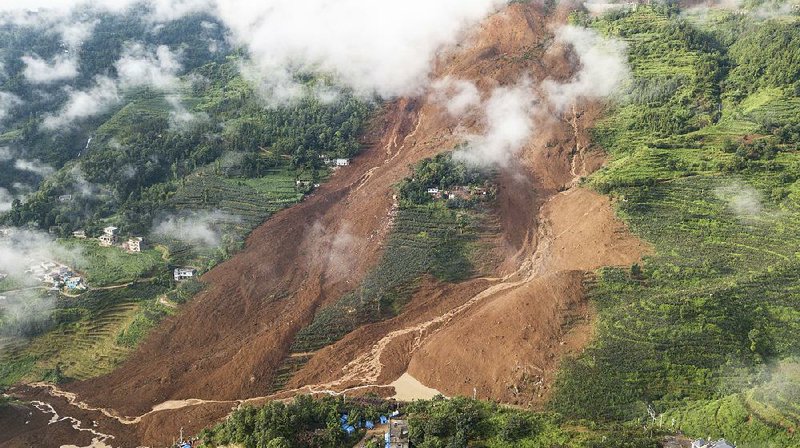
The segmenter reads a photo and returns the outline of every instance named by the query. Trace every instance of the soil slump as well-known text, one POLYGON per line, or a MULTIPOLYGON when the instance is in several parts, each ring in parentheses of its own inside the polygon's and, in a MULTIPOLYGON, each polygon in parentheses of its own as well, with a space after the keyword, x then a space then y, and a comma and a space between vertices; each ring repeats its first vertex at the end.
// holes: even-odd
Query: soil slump
MULTIPOLYGON (((409 173, 408 166, 459 144, 465 133, 479 134, 484 126, 479 115, 456 120, 429 96, 398 99, 386 105, 365 136, 366 150, 299 205, 280 212, 250 234, 244 250, 202 277, 208 288, 161 325, 120 368, 106 376, 65 386, 84 406, 39 389, 18 394, 96 417, 103 433, 113 434, 120 445, 165 445, 181 427, 193 432, 227 415, 234 406, 307 393, 328 394, 376 392, 388 396, 394 393, 389 385, 406 374, 448 396, 460 394, 521 404, 536 404, 544 398, 562 355, 580 350, 590 338, 593 313, 583 294, 587 272, 605 265, 627 265, 637 260, 648 249, 615 219, 608 199, 574 185, 580 177, 591 173, 602 161, 601 152, 591 146, 587 130, 603 110, 598 104, 578 104, 568 115, 539 114, 535 133, 511 166, 498 172, 499 195, 495 205, 501 231, 495 242, 502 259, 491 276, 447 285, 425 278, 401 314, 391 319, 358 328, 338 342, 315 353, 278 394, 267 393, 297 333, 311 322, 317 311, 355 288, 377 261, 391 225, 394 185, 409 173), (347 234, 348 257, 332 257, 343 234, 347 234)), ((536 5, 514 4, 488 19, 459 46, 442 53, 433 77, 449 76, 474 82, 485 99, 495 86, 516 84, 521 80, 568 79, 576 69, 566 53, 544 52, 553 32, 547 21, 564 20, 563 10, 548 18, 536 5)))

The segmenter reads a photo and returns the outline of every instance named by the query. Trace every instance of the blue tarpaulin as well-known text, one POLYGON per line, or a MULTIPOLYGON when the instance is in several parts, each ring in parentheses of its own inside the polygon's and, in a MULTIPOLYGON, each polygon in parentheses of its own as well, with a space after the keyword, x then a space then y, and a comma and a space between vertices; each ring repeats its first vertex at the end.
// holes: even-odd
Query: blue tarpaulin
POLYGON ((379 418, 380 424, 387 424, 388 422, 388 418, 385 416, 380 416, 379 418))
POLYGON ((355 428, 351 425, 344 427, 345 431, 349 434, 353 434, 355 432, 355 428))
POLYGON ((365 423, 365 428, 369 430, 373 429, 374 428, 374 424, 373 421, 369 420, 368 419, 365 423))

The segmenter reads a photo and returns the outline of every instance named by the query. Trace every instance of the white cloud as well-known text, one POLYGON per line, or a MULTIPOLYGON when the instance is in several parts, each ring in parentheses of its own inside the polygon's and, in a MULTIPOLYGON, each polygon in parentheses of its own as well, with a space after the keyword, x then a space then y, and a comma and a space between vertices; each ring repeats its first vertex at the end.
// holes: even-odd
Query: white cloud
POLYGON ((78 63, 77 58, 70 55, 61 53, 48 62, 35 54, 23 56, 21 59, 25 65, 23 75, 28 82, 34 84, 46 84, 75 78, 78 74, 78 63))
MULTIPOLYGON (((366 96, 378 94, 384 97, 419 94, 427 84, 433 61, 441 47, 456 43, 466 30, 505 4, 507 0, 408 0, 404 1, 348 0, 263 0, 148 0, 154 21, 171 20, 194 12, 206 12, 217 15, 232 31, 234 40, 248 49, 258 70, 261 91, 269 93, 270 98, 280 100, 289 99, 302 92, 296 88, 292 77, 296 70, 333 74, 339 82, 366 96)), ((95 9, 123 13, 135 0, 87 0, 79 3, 69 0, 5 0, 0 10, 31 20, 67 14, 73 8, 88 5, 95 9), (24 11, 42 8, 42 12, 31 14, 24 11)), ((62 31, 66 41, 77 42, 82 38, 80 27, 70 31, 62 31)))
POLYGON ((208 115, 204 113, 193 113, 186 108, 178 95, 167 95, 166 98, 167 103, 171 106, 170 117, 170 126, 174 129, 184 129, 194 124, 208 120, 208 115))
POLYGON ((8 161, 13 159, 14 155, 10 148, 6 147, 0 147, 0 162, 8 161))
POLYGON ((12 203, 15 198, 6 188, 0 187, 0 213, 10 211, 12 206, 12 203))
POLYGON ((480 94, 475 84, 469 81, 454 79, 448 76, 434 82, 431 87, 433 92, 432 94, 434 101, 444 105, 447 110, 452 116, 459 117, 480 104, 481 100, 480 94))
POLYGON ((54 169, 48 165, 44 164, 37 159, 31 160, 20 159, 16 159, 14 165, 15 169, 22 171, 27 171, 38 175, 44 177, 49 175, 53 173, 54 169))
POLYGON ((274 98, 290 98, 298 91, 291 80, 294 69, 335 74, 338 81, 364 95, 378 94, 384 97, 418 94, 427 83, 433 60, 442 46, 456 43, 463 32, 504 4, 504 0, 416 0, 394 1, 358 0, 270 0, 259 2, 244 0, 217 0, 219 16, 232 29, 236 41, 248 48, 261 76, 263 90, 271 93, 274 98))
POLYGON ((729 210, 735 214, 738 218, 743 219, 752 218, 762 214, 763 210, 761 194, 756 189, 751 186, 741 182, 732 182, 716 188, 714 192, 717 197, 725 202, 729 210))
POLYGON ((42 126, 48 130, 52 130, 71 125, 74 121, 84 119, 106 111, 121 100, 121 94, 116 81, 104 76, 100 76, 95 79, 94 85, 88 89, 84 90, 71 90, 70 96, 67 102, 57 114, 47 115, 43 121, 42 126))
POLYGON ((0 91, 0 121, 4 120, 9 114, 11 109, 16 106, 22 103, 21 99, 15 95, 7 92, 0 91))
POLYGON ((579 59, 580 68, 570 81, 563 84, 553 80, 547 80, 542 83, 542 87, 547 94, 549 102, 558 110, 562 110, 579 99, 605 98, 613 94, 630 75, 626 57, 626 47, 624 42, 603 37, 597 31, 569 25, 558 28, 555 42, 571 46, 579 59))
POLYGON ((484 105, 486 131, 481 135, 468 136, 467 147, 455 153, 455 157, 468 163, 481 166, 492 165, 506 166, 514 155, 518 153, 530 138, 534 130, 533 116, 537 109, 536 96, 529 81, 523 81, 515 86, 495 88, 484 105))
POLYGON ((82 45, 83 42, 90 38, 98 21, 84 22, 79 21, 77 22, 62 22, 57 26, 57 30, 62 37, 63 42, 72 50, 79 49, 82 45))
POLYGON ((213 247, 219 246, 221 242, 221 226, 238 222, 238 218, 219 211, 209 212, 201 211, 169 216, 160 220, 154 225, 152 233, 157 236, 174 239, 198 246, 213 247))
POLYGON ((162 90, 175 89, 181 83, 176 75, 181 69, 181 65, 176 56, 168 47, 163 45, 158 47, 155 52, 148 51, 142 44, 134 44, 127 47, 121 58, 114 64, 119 76, 119 80, 123 88, 143 86, 150 86, 162 90))
POLYGON ((48 235, 38 232, 19 229, 15 229, 11 236, 0 238, 0 271, 14 275, 23 275, 28 264, 48 260, 53 260, 65 262, 71 262, 80 257, 80 252, 73 250, 69 250, 58 244, 48 235))
POLYGON ((151 6, 151 21, 167 21, 174 20, 188 14, 210 10, 213 6, 215 0, 147 0, 143 1, 137 0, 3 0, 0 4, 0 12, 5 14, 17 23, 24 23, 62 16, 76 9, 87 8, 115 13, 123 13, 134 4, 145 3, 151 6))
POLYGON ((94 85, 85 90, 70 90, 70 96, 65 106, 57 113, 46 116, 42 124, 45 129, 53 130, 70 125, 75 122, 107 111, 122 100, 122 95, 125 89, 146 86, 165 91, 171 91, 176 89, 182 84, 176 74, 181 68, 176 55, 165 46, 160 46, 154 51, 149 51, 141 44, 130 44, 115 65, 119 78, 113 79, 106 76, 98 76, 95 80, 94 85))

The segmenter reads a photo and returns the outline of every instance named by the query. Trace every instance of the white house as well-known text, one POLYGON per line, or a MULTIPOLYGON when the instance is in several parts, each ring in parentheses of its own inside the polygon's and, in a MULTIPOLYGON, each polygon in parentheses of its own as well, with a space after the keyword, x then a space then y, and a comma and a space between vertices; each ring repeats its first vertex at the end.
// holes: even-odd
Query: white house
POLYGON ((432 187, 434 188, 429 188, 427 189, 427 193, 433 195, 438 195, 440 192, 439 188, 432 187))
POLYGON ((66 195, 60 195, 58 198, 59 202, 67 202, 72 200, 72 195, 68 194, 64 194, 66 195))
POLYGON ((333 162, 335 166, 346 166, 350 164, 350 159, 342 158, 336 158, 338 159, 334 159, 333 162))
POLYGON ((72 233, 72 234, 74 238, 79 239, 84 239, 87 237, 85 231, 83 230, 77 230, 72 233))
POLYGON ((113 226, 108 227, 104 228, 104 233, 98 238, 100 246, 109 247, 116 243, 117 239, 117 233, 118 228, 113 226))
POLYGON ((123 248, 131 252, 141 252, 143 241, 143 237, 130 237, 128 241, 123 244, 123 248))
POLYGON ((190 268, 176 268, 173 273, 175 281, 180 281, 189 279, 193 278, 196 274, 197 270, 190 268))

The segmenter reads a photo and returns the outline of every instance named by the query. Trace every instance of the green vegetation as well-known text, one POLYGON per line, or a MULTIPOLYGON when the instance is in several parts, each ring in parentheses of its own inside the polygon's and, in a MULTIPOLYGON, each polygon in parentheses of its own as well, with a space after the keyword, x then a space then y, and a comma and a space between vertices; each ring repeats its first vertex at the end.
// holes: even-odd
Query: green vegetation
MULTIPOLYGON (((398 189, 400 199, 403 204, 414 204, 418 205, 430 203, 435 200, 435 196, 429 193, 428 189, 438 189, 442 195, 446 191, 455 187, 460 187, 466 190, 477 187, 489 190, 489 174, 477 168, 468 166, 464 163, 453 159, 452 153, 440 153, 433 158, 429 158, 422 161, 414 168, 412 176, 403 180, 400 184, 398 189)), ((465 207, 475 203, 476 199, 471 198, 467 199, 453 196, 453 198, 446 198, 448 207, 453 208, 465 207)))
POLYGON ((277 402, 271 402, 260 408, 246 407, 237 410, 223 423, 202 432, 200 437, 205 446, 218 446, 232 444, 240 444, 246 448, 267 447, 281 448, 286 447, 353 447, 363 436, 365 431, 361 429, 349 436, 342 427, 342 416, 347 415, 346 421, 355 426, 358 421, 362 427, 366 420, 377 421, 380 415, 388 415, 389 406, 377 400, 363 401, 329 397, 317 400, 301 395, 288 404, 277 402))
MULTIPOLYGON (((559 415, 516 410, 465 398, 444 399, 435 398, 427 401, 417 401, 401 409, 404 414, 401 418, 407 420, 412 447, 435 448, 477 446, 502 448, 521 447, 529 448, 562 447, 613 447, 648 448, 656 446, 656 439, 648 435, 643 435, 638 428, 617 426, 602 430, 593 430, 583 427, 565 427, 559 415)), ((236 411, 223 423, 202 432, 200 436, 204 446, 213 447, 240 443, 243 447, 351 447, 364 437, 365 431, 359 428, 350 438, 341 426, 340 416, 347 414, 349 423, 370 420, 377 421, 378 415, 387 415, 388 405, 380 400, 368 400, 333 398, 313 399, 307 396, 299 396, 289 405, 274 401, 261 408, 246 407, 236 411)), ((383 446, 382 436, 380 442, 372 446, 383 446)))
POLYGON ((86 379, 109 371, 121 362, 147 326, 170 310, 156 303, 156 298, 168 290, 158 279, 138 282, 123 288, 90 290, 76 298, 60 297, 50 300, 51 307, 40 310, 46 317, 46 326, 26 338, 3 336, 0 341, 4 348, 0 356, 0 386, 7 386, 23 380, 33 381, 51 378, 56 368, 61 379, 86 379))
MULTIPOLYGON (((162 95, 148 91, 129 92, 128 103, 97 128, 90 147, 80 158, 80 163, 69 163, 60 171, 43 182, 39 191, 24 202, 16 201, 6 220, 13 225, 34 223, 43 228, 54 228, 63 236, 78 228, 97 229, 105 219, 116 224, 126 233, 147 234, 158 215, 175 211, 171 198, 193 188, 191 184, 199 176, 211 174, 228 179, 234 187, 238 181, 261 177, 269 173, 291 168, 315 181, 326 173, 321 154, 333 157, 351 157, 361 148, 356 139, 369 110, 367 105, 346 92, 335 102, 325 104, 311 95, 296 104, 269 109, 264 107, 256 92, 243 80, 236 67, 237 60, 204 66, 187 76, 209 80, 186 93, 183 101, 194 106, 190 112, 206 117, 190 125, 175 127, 170 124, 170 112, 162 95), (58 197, 67 194, 73 195, 69 201, 61 202, 58 197)), ((192 209, 202 209, 215 198, 190 195, 192 209)))
POLYGON ((218 245, 196 244, 175 239, 175 235, 153 235, 154 241, 165 245, 168 249, 171 261, 176 264, 209 268, 241 248, 244 240, 249 232, 279 210, 297 203, 303 198, 305 192, 298 190, 296 180, 311 181, 307 172, 286 169, 269 171, 257 178, 226 177, 214 167, 208 167, 186 177, 166 201, 166 207, 178 213, 185 212, 190 213, 203 210, 219 216, 218 222, 213 223, 221 237, 218 245))
POLYGON ((800 31, 796 22, 774 19, 763 22, 730 14, 704 25, 694 25, 659 8, 640 8, 636 11, 595 20, 590 25, 628 41, 634 76, 630 99, 595 128, 596 141, 606 147, 612 159, 608 166, 589 179, 589 185, 615 198, 618 212, 635 233, 654 245, 655 254, 631 269, 602 269, 591 293, 600 313, 595 340, 582 355, 565 363, 551 407, 569 418, 583 418, 601 422, 649 420, 647 406, 664 415, 661 425, 697 436, 725 437, 746 446, 786 446, 798 443, 793 434, 795 410, 788 406, 772 406, 758 390, 775 363, 800 353, 799 300, 800 252, 796 251, 800 229, 800 154, 797 145, 796 119, 800 105, 793 83, 800 68, 796 44, 800 31))
MULTIPOLYGON (((194 266, 202 273, 240 249, 249 232, 280 209, 297 203, 329 174, 324 157, 353 157, 361 148, 358 138, 373 106, 322 78, 298 73, 296 80, 305 88, 297 102, 269 105, 239 68, 247 64, 245 52, 229 47, 223 25, 207 15, 192 15, 154 27, 144 9, 128 15, 100 14, 93 18, 87 9, 79 20, 94 23, 93 31, 77 52, 79 75, 71 80, 35 85, 25 80, 22 56, 35 53, 47 61, 66 51, 59 31, 32 25, 0 24, 0 67, 0 91, 18 97, 3 119, 0 146, 12 157, 0 157, 0 189, 16 197, 9 212, 0 215, 0 224, 36 228, 66 237, 79 228, 96 237, 106 225, 118 226, 122 237, 143 236, 149 249, 133 255, 116 248, 100 248, 96 241, 64 239, 58 243, 82 255, 63 261, 84 275, 91 290, 76 297, 46 293, 43 288, 7 293, 15 308, 0 310, 0 386, 23 380, 85 378, 104 373, 118 363, 177 304, 182 304, 203 288, 197 280, 177 286, 170 280, 170 270, 177 266, 194 266), (180 60, 179 87, 174 93, 146 87, 120 88, 120 101, 104 112, 55 129, 42 126, 46 117, 67 105, 70 93, 95 87, 98 77, 117 78, 117 62, 135 43, 150 51, 165 45, 180 60), (185 222, 178 230, 158 231, 160 223, 185 222), (17 158, 36 162, 34 170, 14 166, 17 158), (200 239, 185 238, 185 228, 201 231, 200 239), (313 91, 338 92, 322 101, 313 91)), ((0 291, 16 291, 27 285, 12 277, 0 282, 0 291)))
POLYGON ((63 260, 71 267, 82 273, 90 286, 95 287, 102 287, 130 282, 150 276, 164 273, 166 269, 166 263, 157 249, 147 249, 139 253, 129 253, 117 247, 101 247, 96 240, 90 239, 83 240, 71 239, 60 241, 60 244, 80 255, 73 260, 63 260))

